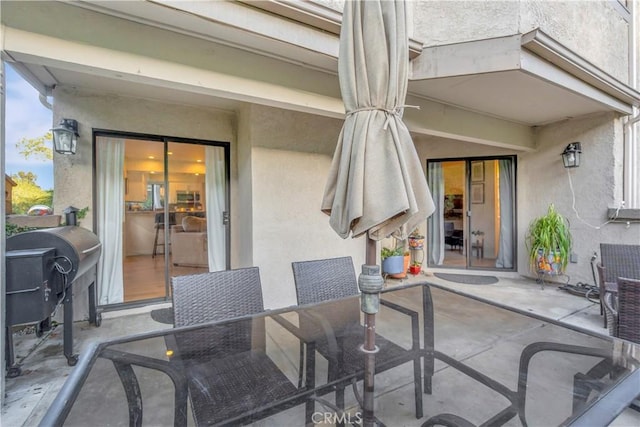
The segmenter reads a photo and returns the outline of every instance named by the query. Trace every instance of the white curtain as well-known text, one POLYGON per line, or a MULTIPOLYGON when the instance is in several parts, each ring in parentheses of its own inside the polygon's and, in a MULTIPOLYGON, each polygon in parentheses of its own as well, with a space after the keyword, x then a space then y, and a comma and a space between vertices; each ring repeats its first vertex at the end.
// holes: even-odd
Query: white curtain
POLYGON ((206 174, 205 186, 206 194, 206 210, 209 271, 220 271, 226 269, 226 228, 223 222, 223 213, 226 209, 226 176, 224 147, 207 146, 205 150, 206 174))
POLYGON ((163 196, 164 192, 163 190, 163 186, 158 184, 155 184, 152 186, 153 190, 153 209, 155 210, 159 210, 163 209, 163 196))
POLYGON ((428 164, 428 185, 430 189, 435 206, 435 211, 429 219, 427 232, 428 250, 428 255, 430 263, 434 265, 442 265, 444 260, 444 250, 445 246, 444 241, 444 181, 442 167, 441 163, 437 162, 432 162, 428 164))
POLYGON ((124 139, 98 137, 96 145, 97 165, 96 164, 97 182, 97 234, 102 245, 102 254, 98 266, 98 300, 100 305, 119 303, 123 302, 123 248, 122 233, 124 210, 124 139))
POLYGON ((498 161, 499 169, 499 186, 500 208, 499 243, 498 254, 495 267, 509 269, 513 268, 513 174, 512 161, 509 159, 502 159, 498 161))

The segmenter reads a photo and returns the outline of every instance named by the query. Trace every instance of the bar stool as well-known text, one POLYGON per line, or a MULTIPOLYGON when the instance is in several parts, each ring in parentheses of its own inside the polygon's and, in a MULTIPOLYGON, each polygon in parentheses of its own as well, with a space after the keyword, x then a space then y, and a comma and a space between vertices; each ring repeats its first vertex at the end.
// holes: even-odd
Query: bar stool
MULTIPOLYGON (((157 250, 159 246, 165 247, 165 239, 163 234, 162 238, 159 242, 159 231, 162 230, 164 234, 165 227, 164 229, 164 213, 155 213, 155 231, 154 246, 152 254, 152 259, 158 254, 157 250)), ((169 225, 170 227, 176 223, 175 218, 175 213, 169 213, 169 225)))

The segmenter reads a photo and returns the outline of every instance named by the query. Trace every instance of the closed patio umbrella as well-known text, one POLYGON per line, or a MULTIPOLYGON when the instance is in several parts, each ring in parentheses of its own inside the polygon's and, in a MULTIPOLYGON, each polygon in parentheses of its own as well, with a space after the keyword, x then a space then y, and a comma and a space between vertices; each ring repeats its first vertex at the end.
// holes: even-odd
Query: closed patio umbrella
POLYGON ((377 254, 376 242, 391 235, 404 240, 412 230, 434 212, 435 208, 422 168, 409 132, 402 120, 408 81, 408 41, 404 0, 345 1, 341 32, 338 64, 340 86, 346 112, 346 116, 331 166, 321 209, 330 216, 330 225, 342 237, 367 235, 366 265, 359 280, 362 297, 362 308, 365 314, 363 420, 365 425, 373 425, 373 398, 375 363, 375 314, 378 310, 379 295, 383 282, 376 264, 377 254))
POLYGON ((402 240, 435 210, 422 168, 409 132, 402 119, 408 81, 408 39, 406 29, 405 5, 403 1, 346 1, 340 38, 339 63, 339 80, 346 111, 346 116, 331 166, 321 209, 330 215, 330 225, 342 237, 356 237, 366 233, 372 240, 380 240, 392 234, 402 240))

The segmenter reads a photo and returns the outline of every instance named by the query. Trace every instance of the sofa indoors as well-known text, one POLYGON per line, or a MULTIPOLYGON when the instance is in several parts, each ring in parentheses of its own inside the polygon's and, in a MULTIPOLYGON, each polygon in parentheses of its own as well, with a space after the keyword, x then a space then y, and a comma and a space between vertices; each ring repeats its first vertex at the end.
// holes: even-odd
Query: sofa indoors
POLYGON ((181 224, 176 224, 171 227, 171 245, 172 263, 177 266, 199 267, 208 268, 208 255, 207 226, 206 219, 193 216, 185 216, 182 220, 181 224))

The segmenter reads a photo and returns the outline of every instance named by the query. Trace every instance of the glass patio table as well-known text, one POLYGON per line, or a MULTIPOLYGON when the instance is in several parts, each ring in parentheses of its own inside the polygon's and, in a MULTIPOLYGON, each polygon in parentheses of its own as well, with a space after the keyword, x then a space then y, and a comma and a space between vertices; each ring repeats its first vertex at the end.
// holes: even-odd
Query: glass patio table
MULTIPOLYGON (((291 307, 227 321, 147 333, 95 344, 85 353, 44 417, 40 425, 140 425, 247 424, 260 420, 261 425, 296 425, 361 422, 362 372, 342 373, 328 381, 328 361, 315 350, 319 342, 329 343, 339 365, 343 347, 361 344, 346 332, 362 320, 358 296, 306 306, 291 307), (293 392, 274 398, 267 392, 247 402, 247 395, 232 390, 265 387, 264 377, 235 372, 234 363, 243 352, 266 354, 283 374, 293 392), (224 396, 225 405, 243 404, 246 410, 222 419, 199 419, 198 412, 224 396), (334 389, 346 386, 344 410, 336 405, 334 389), (250 348, 238 348, 238 341, 250 341, 250 348), (227 378, 226 382, 217 382, 213 371, 227 378), (238 385, 227 381, 238 373, 238 385)), ((382 306, 376 320, 376 334, 421 357, 422 417, 416 419, 413 364, 406 361, 375 375, 374 412, 376 419, 387 425, 606 425, 634 401, 640 390, 640 345, 592 333, 455 292, 432 284, 425 283, 389 288, 380 295, 387 304, 382 306)), ((267 383, 274 390, 285 384, 267 383)))

